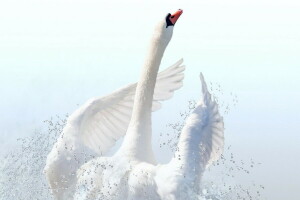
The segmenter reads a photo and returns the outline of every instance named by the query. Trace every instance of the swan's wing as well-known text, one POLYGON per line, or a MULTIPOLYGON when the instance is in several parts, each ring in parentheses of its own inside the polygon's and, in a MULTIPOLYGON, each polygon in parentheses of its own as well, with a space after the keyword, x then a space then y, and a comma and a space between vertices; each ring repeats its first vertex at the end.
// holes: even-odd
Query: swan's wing
POLYGON ((188 142, 184 142, 184 145, 190 145, 192 149, 194 144, 199 145, 197 149, 200 151, 200 165, 204 167, 208 167, 214 161, 218 160, 223 151, 224 141, 224 126, 223 119, 219 113, 217 103, 212 98, 207 88, 206 82, 205 82, 202 74, 201 72, 200 77, 202 83, 202 87, 203 99, 197 104, 195 109, 192 114, 188 117, 185 125, 183 128, 182 135, 179 137, 186 137, 188 142))
POLYGON ((224 125, 223 118, 220 114, 218 109, 218 105, 215 100, 213 100, 207 88, 207 86, 203 76, 201 72, 200 77, 202 85, 203 101, 203 105, 207 106, 206 107, 206 115, 207 115, 205 128, 202 130, 204 130, 202 134, 202 139, 200 143, 200 146, 203 152, 202 154, 204 157, 204 161, 206 161, 206 167, 207 167, 215 161, 218 160, 223 152, 224 144, 224 125))
POLYGON ((176 90, 182 87, 183 83, 184 76, 183 71, 185 70, 185 66, 180 64, 184 63, 183 62, 183 59, 181 59, 168 68, 159 73, 157 79, 155 87, 154 95, 153 108, 152 110, 154 111, 158 108, 160 108, 160 104, 159 101, 170 99, 173 95, 175 90, 176 90))
POLYGON ((196 106, 192 113, 188 117, 180 135, 176 151, 174 156, 170 162, 166 164, 160 165, 157 167, 155 180, 161 196, 167 195, 171 194, 175 196, 179 196, 183 199, 197 199, 196 195, 199 189, 200 179, 202 176, 204 171, 211 163, 219 158, 223 150, 224 139, 223 130, 224 132, 223 118, 220 116, 217 103, 213 100, 208 90, 202 74, 200 76, 202 87, 203 98, 196 106))
MULTIPOLYGON (((85 145, 97 153, 101 155, 105 153, 114 145, 117 140, 125 134, 131 117, 135 92, 137 83, 135 83, 120 89, 104 97, 96 98, 90 100, 77 110, 69 117, 68 121, 74 128, 74 126, 78 129, 77 136, 80 136, 85 145)), ((182 86, 183 74, 184 66, 181 66, 183 59, 158 74, 157 81, 154 92, 153 107, 152 111, 154 111, 160 108, 160 101, 168 99, 172 96, 174 91, 182 86)))

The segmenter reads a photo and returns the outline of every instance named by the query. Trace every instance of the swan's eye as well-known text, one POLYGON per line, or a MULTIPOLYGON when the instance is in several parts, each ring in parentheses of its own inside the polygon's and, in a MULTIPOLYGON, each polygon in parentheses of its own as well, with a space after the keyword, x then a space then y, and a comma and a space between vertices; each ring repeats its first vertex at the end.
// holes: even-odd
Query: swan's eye
POLYGON ((174 18, 174 16, 171 16, 171 18, 174 18))

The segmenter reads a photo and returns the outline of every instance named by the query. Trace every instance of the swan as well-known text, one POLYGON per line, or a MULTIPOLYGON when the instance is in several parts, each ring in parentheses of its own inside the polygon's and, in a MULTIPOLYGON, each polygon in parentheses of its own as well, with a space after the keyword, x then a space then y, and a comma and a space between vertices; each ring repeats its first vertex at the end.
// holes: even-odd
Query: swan
POLYGON ((193 200, 200 199, 200 186, 201 178, 204 172, 213 162, 218 160, 223 151, 224 143, 224 126, 223 119, 218 110, 218 105, 209 92, 202 73, 201 72, 200 77, 202 88, 202 97, 196 105, 192 113, 188 116, 182 129, 175 154, 169 163, 161 165, 155 165, 150 163, 133 160, 128 160, 128 157, 124 157, 120 154, 111 158, 101 158, 95 159, 82 166, 78 173, 78 190, 75 200, 91 199, 112 200, 120 200, 124 199, 137 200, 147 199, 152 200, 193 200))
POLYGON ((224 140, 224 128, 223 119, 218 110, 218 106, 208 91, 203 75, 199 74, 202 85, 202 99, 197 103, 196 107, 192 113, 187 119, 180 136, 176 153, 169 163, 163 165, 157 164, 151 148, 151 111, 153 99, 155 97, 154 90, 155 82, 161 80, 157 75, 159 65, 166 47, 172 37, 173 27, 178 18, 182 14, 182 10, 178 10, 174 15, 168 14, 165 20, 158 24, 151 43, 150 51, 145 63, 142 74, 137 86, 132 115, 124 140, 119 150, 111 157, 100 157, 93 159, 81 166, 77 173, 78 180, 74 199, 79 200, 90 200, 94 199, 109 200, 170 200, 197 199, 199 194, 201 177, 207 167, 219 158, 223 150, 224 140))
MULTIPOLYGON (((94 158, 103 156, 115 145, 116 141, 126 134, 131 136, 123 142, 128 143, 135 136, 131 133, 134 129, 136 120, 140 117, 150 120, 151 112, 160 109, 161 105, 161 101, 171 98, 175 90, 179 89, 182 85, 184 67, 182 59, 177 62, 165 70, 156 75, 162 55, 164 47, 160 48, 155 48, 161 42, 154 40, 152 46, 152 53, 155 55, 150 55, 145 64, 146 66, 155 65, 154 70, 146 71, 141 75, 151 83, 145 85, 145 83, 141 84, 136 83, 128 85, 105 96, 90 99, 69 116, 66 124, 62 132, 47 157, 44 172, 54 198, 58 200, 64 200, 73 199, 76 187, 77 180, 76 173, 81 166, 94 158), (133 102, 143 98, 143 95, 147 96, 147 108, 144 113, 138 111, 144 106, 142 102, 135 104, 135 108, 133 111, 133 102), (144 87, 153 88, 148 91, 141 92, 144 87), (147 116, 140 116, 146 113, 148 113, 147 116)), ((143 141, 137 142, 133 145, 138 146, 139 142, 143 142, 145 149, 140 149, 139 155, 133 155, 142 158, 146 155, 148 161, 154 164, 154 158, 151 149, 151 143, 148 144, 151 126, 147 124, 148 134, 143 141)), ((166 47, 168 38, 170 38, 171 30, 159 36, 160 32, 156 32, 156 38, 163 38, 166 47)), ((177 21, 178 14, 168 20, 168 31, 173 24, 177 21)), ((127 153, 132 152, 134 148, 127 149, 127 153)), ((144 126, 142 123, 137 126, 144 126)))

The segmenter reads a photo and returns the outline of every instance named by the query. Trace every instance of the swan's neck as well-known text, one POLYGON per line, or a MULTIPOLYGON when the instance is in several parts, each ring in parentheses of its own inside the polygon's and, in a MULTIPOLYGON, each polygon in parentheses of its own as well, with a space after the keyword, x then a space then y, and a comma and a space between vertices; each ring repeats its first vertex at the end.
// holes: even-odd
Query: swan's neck
POLYGON ((126 135, 124 139, 123 145, 125 152, 131 156, 131 158, 152 163, 156 163, 154 157, 152 150, 152 145, 151 141, 152 137, 151 119, 152 105, 154 91, 157 75, 161 61, 164 52, 168 42, 163 41, 155 36, 151 42, 150 51, 145 63, 137 86, 132 116, 126 135))

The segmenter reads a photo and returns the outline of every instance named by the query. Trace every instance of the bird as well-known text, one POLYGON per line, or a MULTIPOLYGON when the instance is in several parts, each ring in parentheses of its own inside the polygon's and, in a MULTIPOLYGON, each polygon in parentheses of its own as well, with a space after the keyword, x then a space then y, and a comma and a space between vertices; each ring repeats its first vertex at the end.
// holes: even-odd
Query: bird
POLYGON ((93 199, 110 200, 171 200, 196 199, 200 191, 200 182, 205 169, 209 167, 211 163, 217 160, 220 156, 223 150, 224 142, 224 126, 223 119, 218 110, 218 105, 209 92, 202 74, 200 74, 200 78, 202 85, 202 98, 197 104, 194 110, 187 119, 181 133, 175 154, 169 163, 165 164, 158 164, 153 153, 151 140, 152 134, 151 110, 155 97, 155 83, 160 80, 158 73, 159 66, 165 50, 172 37, 174 26, 183 11, 179 10, 173 14, 169 14, 157 25, 152 38, 149 52, 142 70, 141 76, 138 82, 134 100, 132 115, 122 144, 118 151, 112 156, 101 156, 93 159, 81 166, 77 173, 77 182, 74 200, 89 200, 93 199))
POLYGON ((164 50, 172 34, 171 30, 181 13, 179 10, 175 15, 168 16, 158 29, 165 29, 166 31, 157 30, 151 45, 151 53, 146 60, 144 69, 148 69, 142 73, 143 81, 136 83, 130 84, 105 96, 90 99, 76 110, 68 117, 67 122, 62 132, 47 157, 46 164, 44 168, 44 172, 52 194, 56 200, 65 200, 74 199, 78 177, 77 179, 78 170, 95 158, 103 158, 107 153, 116 143, 121 138, 126 134, 129 136, 124 139, 123 148, 127 153, 132 154, 147 162, 154 164, 155 162, 151 147, 151 133, 151 128, 150 124, 151 112, 158 110, 161 106, 161 101, 169 99, 173 96, 174 91, 182 87, 185 67, 182 58, 177 62, 168 68, 157 74, 158 70, 164 50), (132 132, 142 128, 146 128, 143 136, 134 143, 130 142, 136 137, 132 132), (143 146, 138 154, 133 153, 135 146, 143 146), (131 148, 126 148, 125 143, 131 143, 131 148), (144 118, 145 122, 140 124, 143 120, 136 121, 140 118, 144 118))

